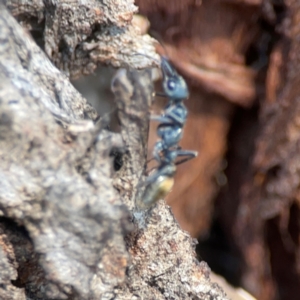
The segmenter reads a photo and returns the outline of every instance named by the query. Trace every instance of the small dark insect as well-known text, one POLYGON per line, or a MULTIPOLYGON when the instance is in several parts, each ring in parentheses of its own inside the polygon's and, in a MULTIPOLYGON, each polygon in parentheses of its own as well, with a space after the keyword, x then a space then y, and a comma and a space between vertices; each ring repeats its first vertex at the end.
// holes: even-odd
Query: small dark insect
POLYGON ((141 209, 145 209, 149 208, 159 200, 167 195, 173 187, 174 181, 174 177, 176 170, 176 165, 183 163, 197 156, 197 151, 183 150, 178 144, 182 138, 183 130, 187 117, 187 109, 183 102, 189 95, 188 87, 184 79, 176 71, 165 57, 161 57, 161 67, 163 75, 163 84, 162 84, 164 93, 158 95, 168 97, 168 102, 162 115, 155 115, 151 116, 151 119, 160 123, 157 129, 157 135, 161 138, 156 143, 153 150, 153 157, 158 163, 157 169, 146 179, 145 183, 146 187, 142 196, 138 201, 137 205, 141 209), (186 157, 182 159, 176 162, 177 157, 186 157))
POLYGON ((113 148, 110 153, 110 156, 113 157, 113 163, 114 171, 118 171, 122 168, 123 164, 123 159, 124 151, 121 151, 121 149, 115 148, 113 148))

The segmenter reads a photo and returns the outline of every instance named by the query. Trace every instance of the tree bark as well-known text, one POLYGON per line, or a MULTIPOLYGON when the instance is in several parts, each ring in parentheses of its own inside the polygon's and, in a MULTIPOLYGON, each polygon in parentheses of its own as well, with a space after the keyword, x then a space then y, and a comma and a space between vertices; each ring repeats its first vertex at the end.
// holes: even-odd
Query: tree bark
POLYGON ((300 91, 299 86, 299 28, 300 6, 298 1, 286 0, 284 4, 284 17, 277 25, 277 29, 280 34, 280 38, 271 52, 266 84, 266 97, 261 109, 259 129, 257 133, 254 157, 249 167, 250 171, 244 181, 241 190, 241 198, 234 224, 234 231, 245 261, 245 271, 243 275, 243 281, 248 289, 260 299, 297 299, 300 292, 299 285, 300 276, 299 267, 299 188, 300 184, 299 169, 299 96, 300 91))
POLYGON ((153 89, 150 71, 123 70, 118 72, 112 84, 116 99, 121 126, 121 134, 113 133, 105 129, 97 113, 73 87, 66 75, 75 76, 92 72, 99 62, 142 68, 154 62, 150 58, 131 54, 148 52, 148 56, 157 59, 150 37, 138 35, 129 22, 135 9, 132 4, 128 7, 122 1, 88 1, 80 3, 56 1, 8 2, 7 6, 25 28, 20 26, 4 6, 0 4, 0 192, 0 283, 0 298, 5 299, 228 299, 217 284, 210 282, 209 269, 205 263, 197 261, 194 250, 195 241, 179 227, 168 206, 162 200, 153 209, 143 212, 135 211, 135 202, 140 193, 139 189, 145 167, 148 124, 148 115, 153 89), (32 40, 28 30, 38 39, 43 36, 42 46, 48 56, 32 40), (116 172, 113 167, 115 160, 121 156, 121 169, 116 172))

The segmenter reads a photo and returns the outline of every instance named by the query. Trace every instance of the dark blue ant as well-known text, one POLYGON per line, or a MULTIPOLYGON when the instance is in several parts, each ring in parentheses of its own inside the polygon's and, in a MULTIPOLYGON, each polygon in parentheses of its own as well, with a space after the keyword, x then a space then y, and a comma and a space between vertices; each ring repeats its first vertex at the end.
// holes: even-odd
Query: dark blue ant
POLYGON ((159 164, 157 169, 145 181, 146 186, 139 206, 142 208, 150 208, 158 199, 162 198, 168 194, 172 188, 174 183, 174 177, 176 170, 176 165, 187 161, 197 156, 197 151, 184 150, 178 145, 183 135, 183 128, 186 122, 187 116, 187 109, 183 102, 189 95, 188 87, 185 81, 170 64, 166 58, 162 56, 161 61, 161 67, 163 75, 163 89, 164 93, 158 95, 169 98, 169 100, 162 115, 157 115, 151 116, 152 120, 160 122, 157 129, 157 135, 161 138, 156 143, 153 150, 153 157, 159 164), (176 162, 177 157, 181 157, 185 156, 186 158, 176 162))

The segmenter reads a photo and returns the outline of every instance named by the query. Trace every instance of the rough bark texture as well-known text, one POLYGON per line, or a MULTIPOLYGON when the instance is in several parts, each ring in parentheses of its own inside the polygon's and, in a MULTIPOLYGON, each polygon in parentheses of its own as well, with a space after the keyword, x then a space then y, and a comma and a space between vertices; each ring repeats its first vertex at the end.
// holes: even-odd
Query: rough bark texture
POLYGON ((125 66, 129 66, 140 69, 153 64, 150 57, 154 58, 159 59, 154 50, 153 41, 148 35, 141 35, 138 29, 131 24, 133 13, 137 11, 137 7, 133 3, 133 1, 122 1, 118 0, 112 1, 98 1, 94 0, 76 1, 28 1, 8 0, 6 4, 10 11, 24 26, 30 30, 53 63, 61 70, 67 73, 72 77, 76 77, 82 74, 89 74, 94 71, 98 63, 107 63, 116 67, 125 66), (133 55, 134 53, 147 54, 148 58, 137 55, 133 55))
MULTIPOLYGON (((95 111, 70 84, 69 79, 58 70, 4 7, 0 4, 0 156, 0 247, 0 299, 228 299, 217 284, 210 282, 208 265, 197 261, 194 250, 195 241, 179 227, 170 210, 162 200, 155 208, 145 212, 135 212, 135 200, 139 195, 138 187, 144 172, 149 109, 153 88, 149 71, 120 71, 116 76, 112 85, 116 98, 121 126, 121 135, 105 130, 95 111), (114 172, 113 163, 118 163, 122 166, 120 171, 114 172)), ((26 27, 34 31, 44 19, 44 49, 57 66, 73 76, 91 71, 98 62, 108 60, 112 65, 129 64, 133 61, 115 55, 119 50, 124 54, 137 50, 126 29, 133 7, 129 12, 120 1, 109 1, 99 8, 100 2, 86 2, 82 7, 74 2, 38 2, 6 3, 11 10, 26 27), (101 18, 104 23, 125 28, 121 39, 109 27, 97 34, 88 30, 101 18), (84 32, 74 25, 77 21, 87 27, 84 32), (92 50, 85 44, 98 36, 99 40, 91 42, 92 50), (85 15, 86 7, 93 7, 89 15, 85 15), (120 50, 119 44, 123 37, 126 41, 120 50), (69 40, 70 36, 79 40, 75 43, 69 40), (99 55, 103 48, 105 56, 99 55), (104 48, 103 41, 109 41, 104 48), (65 23, 66 17, 71 23, 65 23)), ((149 38, 140 37, 141 49, 148 49, 149 38)), ((144 59, 139 67, 147 65, 151 59, 135 57, 135 63, 144 59)))
POLYGON ((246 264, 246 272, 243 279, 249 289, 260 299, 297 299, 300 293, 299 286, 300 277, 299 268, 299 236, 300 232, 299 223, 299 188, 300 184, 299 169, 299 96, 300 92, 299 83, 299 55, 300 51, 299 36, 299 28, 300 6, 298 1, 285 1, 285 17, 280 25, 281 38, 272 51, 266 85, 266 99, 262 108, 260 119, 261 128, 257 139, 253 162, 251 166, 252 173, 248 178, 242 189, 242 196, 235 224, 235 232, 238 238, 238 242, 243 252, 246 264))
POLYGON ((162 39, 167 54, 178 69, 189 78, 193 87, 189 104, 191 113, 186 127, 182 147, 189 149, 197 149, 200 154, 197 159, 180 167, 176 179, 176 185, 168 200, 182 226, 196 236, 202 236, 206 234, 213 216, 221 226, 222 234, 214 239, 214 230, 211 238, 216 244, 210 253, 212 262, 217 261, 222 252, 218 248, 220 240, 227 236, 231 250, 231 260, 220 259, 220 264, 229 272, 236 267, 233 263, 240 253, 242 258, 237 264, 238 274, 236 282, 242 284, 259 299, 298 299, 300 294, 299 239, 299 105, 299 1, 243 0, 212 1, 173 0, 138 0, 142 12, 149 18, 153 32, 162 39), (228 146, 227 165, 224 173, 221 162, 228 146), (214 207, 214 198, 220 188, 218 205, 214 207), (217 212, 210 214, 217 206, 217 212), (230 125, 232 130, 227 138, 230 125))
MULTIPOLYGON (((191 94, 186 103, 189 109, 189 116, 185 129, 185 133, 181 144, 182 148, 197 150, 200 155, 194 160, 179 167, 176 176, 176 184, 172 192, 167 199, 182 227, 187 230, 195 237, 204 236, 208 233, 211 223, 215 198, 220 188, 226 183, 224 158, 227 148, 227 137, 234 113, 237 105, 244 107, 252 107, 258 87, 256 83, 257 70, 246 64, 246 56, 250 46, 260 37, 258 22, 259 14, 259 5, 249 5, 248 1, 220 1, 216 0, 206 1, 176 0, 172 1, 164 0, 145 0, 137 2, 141 12, 149 18, 154 36, 158 36, 163 42, 164 47, 158 47, 159 52, 169 56, 176 68, 186 77, 191 88, 191 94)), ((150 149, 156 138, 154 125, 150 137, 150 149)))

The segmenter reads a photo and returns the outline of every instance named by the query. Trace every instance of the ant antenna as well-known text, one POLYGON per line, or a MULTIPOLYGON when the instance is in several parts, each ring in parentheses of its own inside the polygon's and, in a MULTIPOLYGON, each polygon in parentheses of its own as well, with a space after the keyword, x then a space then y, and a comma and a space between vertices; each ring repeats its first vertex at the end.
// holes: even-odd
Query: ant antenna
POLYGON ((160 33, 154 30, 150 30, 150 34, 163 49, 164 50, 164 54, 161 56, 168 57, 168 52, 163 42, 163 39, 160 33))

